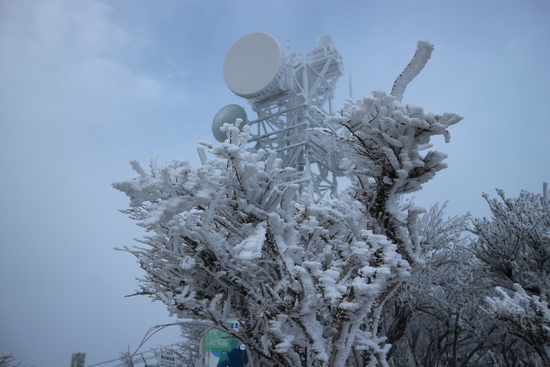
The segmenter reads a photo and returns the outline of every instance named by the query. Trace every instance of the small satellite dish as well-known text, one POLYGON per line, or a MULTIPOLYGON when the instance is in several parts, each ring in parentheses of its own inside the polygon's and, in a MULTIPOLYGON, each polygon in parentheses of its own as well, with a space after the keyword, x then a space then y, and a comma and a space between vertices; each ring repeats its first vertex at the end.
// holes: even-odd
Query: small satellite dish
POLYGON ((324 48, 325 46, 332 45, 333 43, 332 39, 330 36, 326 35, 322 35, 317 38, 315 48, 319 49, 320 48, 324 48))
POLYGON ((238 118, 242 119, 242 123, 238 126, 240 130, 247 122, 247 117, 246 112, 243 107, 235 104, 231 104, 224 107, 218 111, 213 120, 212 125, 212 132, 216 140, 220 142, 224 142, 227 137, 224 131, 223 133, 220 129, 224 123, 234 124, 238 118))
POLYGON ((249 99, 263 99, 282 91, 281 80, 283 76, 286 65, 284 56, 277 41, 271 36, 265 33, 258 32, 247 35, 241 38, 232 45, 225 58, 223 68, 223 74, 226 85, 238 96, 249 99))

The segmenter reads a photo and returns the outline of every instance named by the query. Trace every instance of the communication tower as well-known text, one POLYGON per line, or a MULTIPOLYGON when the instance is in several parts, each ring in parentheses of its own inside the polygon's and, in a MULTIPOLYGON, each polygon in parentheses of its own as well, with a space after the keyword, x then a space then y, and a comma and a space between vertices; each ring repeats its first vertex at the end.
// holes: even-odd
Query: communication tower
POLYGON ((226 55, 223 66, 223 74, 226 85, 237 95, 246 99, 258 116, 255 120, 247 121, 245 109, 238 105, 229 105, 222 108, 215 117, 213 123, 213 133, 216 139, 223 142, 226 136, 219 131, 224 122, 233 123, 238 117, 251 126, 253 148, 277 152, 285 167, 292 167, 296 171, 288 178, 289 182, 298 183, 317 199, 327 194, 337 195, 337 177, 343 175, 338 165, 342 155, 336 143, 320 134, 313 134, 306 129, 331 126, 324 125, 325 116, 332 114, 331 102, 337 80, 343 73, 343 63, 342 58, 334 46, 330 36, 322 36, 317 39, 314 49, 304 54, 296 53, 285 55, 276 40, 270 35, 258 32, 246 35, 233 44, 226 55))

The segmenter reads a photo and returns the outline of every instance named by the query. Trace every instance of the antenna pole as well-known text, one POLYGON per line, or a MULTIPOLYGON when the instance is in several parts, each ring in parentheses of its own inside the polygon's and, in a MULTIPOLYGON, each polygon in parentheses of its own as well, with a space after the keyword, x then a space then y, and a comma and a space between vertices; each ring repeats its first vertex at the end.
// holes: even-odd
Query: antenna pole
POLYGON ((286 45, 287 51, 290 51, 290 42, 288 34, 288 30, 285 30, 286 45))
POLYGON ((349 93, 350 99, 353 99, 352 86, 352 70, 350 67, 349 72, 349 93))

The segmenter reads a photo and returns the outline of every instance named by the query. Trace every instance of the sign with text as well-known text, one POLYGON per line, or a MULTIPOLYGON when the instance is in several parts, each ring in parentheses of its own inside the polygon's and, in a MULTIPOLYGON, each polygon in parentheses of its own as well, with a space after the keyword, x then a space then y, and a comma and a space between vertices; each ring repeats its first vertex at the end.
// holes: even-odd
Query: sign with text
POLYGON ((158 357, 159 365, 161 367, 176 367, 176 359, 173 355, 169 354, 162 354, 158 357))

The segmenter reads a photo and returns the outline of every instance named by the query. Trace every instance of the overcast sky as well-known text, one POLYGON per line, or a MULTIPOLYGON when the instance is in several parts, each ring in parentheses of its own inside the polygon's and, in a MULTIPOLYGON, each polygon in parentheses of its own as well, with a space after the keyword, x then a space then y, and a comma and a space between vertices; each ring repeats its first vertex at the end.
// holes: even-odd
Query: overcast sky
MULTIPOLYGON (((242 104, 253 118, 248 102, 232 94, 223 82, 222 69, 225 53, 236 40, 250 32, 261 31, 274 35, 285 52, 310 52, 318 35, 329 34, 344 59, 346 72, 339 82, 334 106, 338 109, 349 96, 348 77, 352 69, 353 98, 359 98, 378 88, 389 92, 393 82, 413 56, 418 39, 428 39, 436 48, 425 70, 409 85, 403 101, 436 113, 456 112, 465 119, 451 128, 451 144, 437 140, 435 148, 448 154, 449 168, 439 173, 415 198, 420 206, 449 201, 448 215, 488 216, 482 192, 494 195, 496 186, 515 197, 522 188, 540 193, 543 181, 550 181, 550 107, 548 92, 550 81, 550 4, 547 0, 375 1, 368 0, 330 1, 115 0, 101 1, 0 0, 0 353, 10 351, 27 366, 70 366, 71 352, 87 352, 87 365, 117 358, 120 351, 134 350, 149 327, 171 321, 163 305, 142 297, 124 298, 135 290, 140 271, 132 256, 112 249, 130 244, 142 234, 132 221, 117 211, 129 205, 125 196, 111 188, 111 182, 135 176, 127 162, 135 158, 146 165, 152 155, 159 154, 161 162, 181 157, 197 164, 196 142, 211 140, 211 120, 219 109, 230 103, 242 104)), ((144 349, 179 341, 177 327, 157 334, 144 349)))

